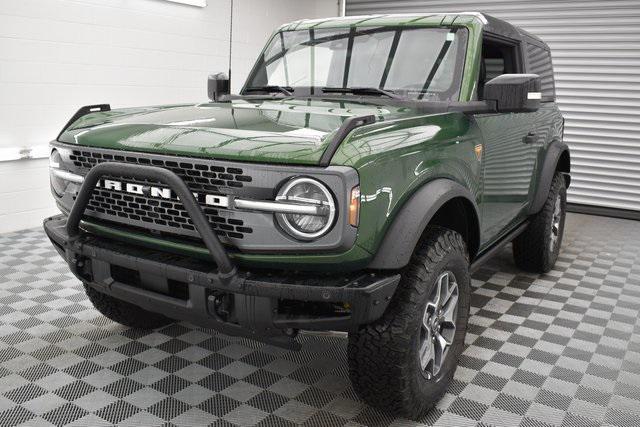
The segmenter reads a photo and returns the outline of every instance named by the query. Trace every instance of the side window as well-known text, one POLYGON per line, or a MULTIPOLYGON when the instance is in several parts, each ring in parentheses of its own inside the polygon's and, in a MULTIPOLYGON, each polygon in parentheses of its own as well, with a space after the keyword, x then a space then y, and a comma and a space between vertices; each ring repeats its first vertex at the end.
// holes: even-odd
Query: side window
POLYGON ((519 47, 517 44, 510 44, 503 42, 493 40, 490 38, 485 37, 482 46, 482 53, 477 93, 479 101, 483 99, 484 87, 485 83, 498 76, 504 74, 518 73, 521 68, 519 65, 518 51, 519 47))
POLYGON ((541 77, 542 102, 555 101, 555 91, 553 71, 551 56, 549 51, 547 50, 532 44, 527 44, 527 51, 529 66, 529 73, 537 74, 541 77))

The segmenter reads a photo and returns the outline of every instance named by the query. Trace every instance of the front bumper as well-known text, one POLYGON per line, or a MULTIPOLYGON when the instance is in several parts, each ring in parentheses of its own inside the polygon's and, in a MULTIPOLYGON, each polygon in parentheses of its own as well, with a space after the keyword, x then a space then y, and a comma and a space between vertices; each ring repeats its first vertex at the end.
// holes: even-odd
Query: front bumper
POLYGON ((381 275, 361 272, 338 276, 298 274, 279 272, 236 270, 230 275, 222 275, 212 267, 214 263, 126 244, 81 231, 78 235, 69 236, 66 216, 60 215, 44 220, 45 232, 61 255, 68 263, 73 273, 86 284, 103 293, 175 319, 185 320, 229 334, 252 338, 289 348, 297 348, 297 343, 291 338, 298 329, 350 331, 381 317, 396 289, 400 278, 398 274, 381 275), (346 309, 338 314, 326 311, 333 304, 346 309), (227 305, 222 316, 220 310, 221 300, 227 305), (291 312, 290 307, 299 307, 291 312))

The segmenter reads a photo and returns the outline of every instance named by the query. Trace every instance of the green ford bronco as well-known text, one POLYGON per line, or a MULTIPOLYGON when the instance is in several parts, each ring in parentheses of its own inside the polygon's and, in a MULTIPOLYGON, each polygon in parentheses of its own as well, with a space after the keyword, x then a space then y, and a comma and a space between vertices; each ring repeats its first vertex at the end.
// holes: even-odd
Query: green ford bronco
POLYGON ((570 167, 569 149, 563 142, 564 121, 556 105, 550 49, 541 40, 505 22, 479 13, 386 15, 297 21, 280 27, 269 40, 238 95, 229 94, 229 79, 223 72, 208 77, 209 103, 116 109, 100 104, 81 108, 51 144, 50 171, 52 193, 62 214, 44 220, 46 233, 85 288, 89 299, 104 316, 134 328, 156 328, 177 319, 294 350, 299 347, 298 330, 348 331, 348 368, 355 390, 369 405, 414 418, 431 408, 450 383, 464 345, 470 302, 470 273, 511 241, 516 265, 525 270, 544 273, 553 267, 561 245, 570 167))

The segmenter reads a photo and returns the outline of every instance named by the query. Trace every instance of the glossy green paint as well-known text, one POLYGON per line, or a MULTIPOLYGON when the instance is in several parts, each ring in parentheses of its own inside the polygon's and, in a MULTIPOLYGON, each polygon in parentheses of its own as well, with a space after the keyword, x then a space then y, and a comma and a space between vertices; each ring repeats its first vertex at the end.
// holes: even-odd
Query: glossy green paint
MULTIPOLYGON (((375 253, 389 226, 408 198, 419 188, 434 178, 446 178, 457 182, 469 190, 478 206, 482 226, 481 251, 522 218, 535 188, 542 159, 550 140, 562 136, 557 123, 562 120, 554 104, 550 104, 538 113, 525 115, 516 133, 513 124, 518 115, 494 114, 483 117, 458 113, 426 114, 411 108, 384 105, 379 97, 373 104, 364 97, 357 100, 278 98, 116 110, 88 115, 79 120, 61 136, 60 141, 74 144, 133 151, 267 163, 316 165, 334 133, 343 121, 350 116, 372 114, 378 119, 376 123, 358 128, 345 139, 332 159, 332 164, 350 166, 358 170, 362 201, 357 241, 351 249, 343 253, 299 255, 289 254, 230 254, 240 266, 310 269, 351 270, 365 267, 375 253), (484 191, 486 181, 492 179, 491 160, 496 157, 509 163, 508 153, 501 151, 501 137, 506 129, 514 131, 517 139, 529 127, 543 129, 543 135, 538 143, 526 148, 518 147, 532 168, 526 194, 518 192, 516 203, 499 190, 494 196, 484 191), (509 218, 503 213, 502 203, 513 204, 509 218), (482 157, 477 157, 475 149, 479 145, 483 146, 482 157)), ((380 16, 334 20, 307 20, 285 25, 280 30, 361 26, 401 26, 464 27, 468 32, 468 43, 459 101, 473 100, 480 63, 482 24, 477 17, 466 15, 435 15, 380 16)), ((119 231, 86 221, 83 226, 91 232, 190 256, 209 258, 203 247, 161 240, 147 235, 119 231)), ((517 170, 521 159, 517 156, 513 158, 517 170)))
POLYGON ((544 159, 551 141, 562 141, 562 116, 554 102, 544 102, 537 112, 531 113, 478 115, 474 118, 483 135, 484 151, 483 166, 483 189, 481 201, 481 245, 486 246, 507 232, 529 215, 528 209, 538 188, 544 159), (529 144, 524 143, 524 137, 529 133, 535 133, 538 140, 529 144))
POLYGON ((437 178, 452 179, 470 190, 476 201, 480 202, 481 165, 475 156, 474 147, 481 142, 481 135, 473 120, 459 112, 433 115, 419 116, 408 119, 381 122, 358 129, 342 144, 331 163, 351 166, 357 169, 361 180, 361 221, 357 243, 371 253, 375 252, 389 225, 406 200, 425 183, 437 178))
POLYGON ((407 108, 380 106, 353 101, 331 101, 319 99, 290 99, 255 100, 251 101, 237 100, 230 103, 207 103, 203 104, 116 110, 88 115, 75 122, 60 138, 61 142, 86 146, 153 153, 203 157, 240 161, 316 165, 333 134, 346 118, 355 115, 374 115, 380 120, 389 120, 416 115, 415 111, 407 108))

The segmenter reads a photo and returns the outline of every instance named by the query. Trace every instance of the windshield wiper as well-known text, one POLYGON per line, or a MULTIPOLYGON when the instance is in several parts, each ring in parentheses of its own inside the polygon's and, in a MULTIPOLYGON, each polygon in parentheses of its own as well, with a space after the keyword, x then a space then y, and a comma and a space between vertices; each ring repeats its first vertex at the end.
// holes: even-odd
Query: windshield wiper
POLYGON ((388 90, 372 87, 325 87, 321 90, 326 93, 347 93, 367 95, 373 95, 386 96, 390 98, 397 99, 401 99, 402 97, 388 90))
POLYGON ((244 92, 268 92, 266 93, 278 92, 283 94, 287 96, 292 96, 294 90, 292 87, 286 86, 270 85, 266 85, 268 86, 252 87, 245 88, 244 92))

